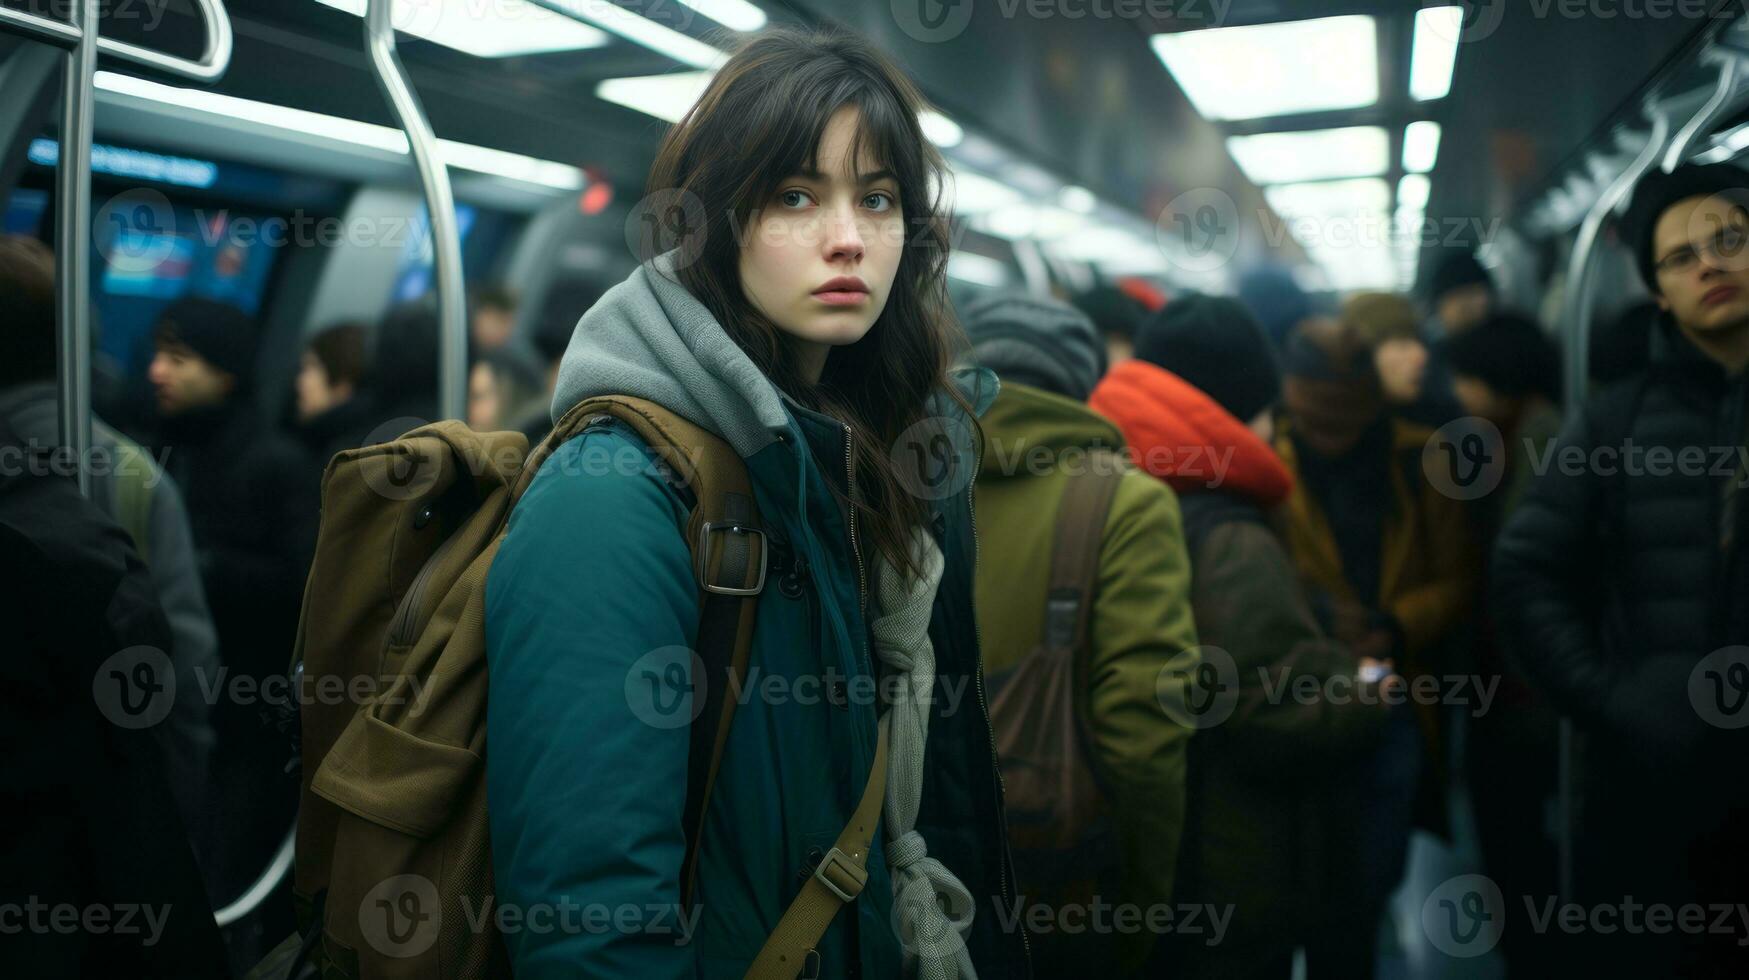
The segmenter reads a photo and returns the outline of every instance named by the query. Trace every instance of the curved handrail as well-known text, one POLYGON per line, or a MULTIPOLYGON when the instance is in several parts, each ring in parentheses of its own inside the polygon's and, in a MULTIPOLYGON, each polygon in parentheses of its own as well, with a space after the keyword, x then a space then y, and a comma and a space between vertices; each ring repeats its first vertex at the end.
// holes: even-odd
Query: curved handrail
POLYGON ((1720 68, 1719 79, 1714 91, 1703 106, 1692 116, 1672 140, 1663 157, 1662 168, 1665 173, 1672 172, 1692 155, 1694 145, 1717 126, 1720 121, 1740 110, 1749 96, 1749 71, 1745 71, 1749 53, 1733 48, 1715 47, 1705 50, 1701 55, 1702 62, 1718 64, 1720 68))
POLYGON ((1591 287, 1595 267, 1596 249, 1605 222, 1664 154, 1670 143, 1671 122, 1669 104, 1649 99, 1645 110, 1653 125, 1646 142, 1636 158, 1598 197, 1583 220, 1570 261, 1564 314, 1568 344, 1566 401, 1569 411, 1577 410, 1585 396, 1590 326, 1595 306, 1595 296, 1591 287))
MULTIPOLYGON (((227 8, 222 0, 195 0, 206 26, 206 43, 199 59, 194 60, 167 54, 112 38, 96 36, 96 47, 100 54, 201 81, 215 81, 227 70, 233 50, 234 36, 227 8)), ((81 41, 81 31, 76 25, 9 8, 0 8, 0 29, 12 28, 11 32, 66 48, 76 47, 81 41)))
POLYGON ((463 397, 465 388, 466 324, 459 235, 450 180, 436 138, 396 51, 391 0, 369 0, 365 21, 365 41, 376 78, 407 137, 424 193, 435 266, 440 332, 439 410, 442 418, 464 418, 463 397))
POLYGON ((97 45, 99 53, 200 81, 215 81, 224 74, 230 62, 234 42, 231 22, 223 0, 194 0, 206 25, 206 43, 199 59, 192 60, 109 38, 98 37, 97 45))
POLYGON ((296 826, 295 821, 267 869, 250 886, 240 897, 215 912, 215 920, 220 928, 228 927, 252 914, 285 879, 291 869, 295 852, 296 826))

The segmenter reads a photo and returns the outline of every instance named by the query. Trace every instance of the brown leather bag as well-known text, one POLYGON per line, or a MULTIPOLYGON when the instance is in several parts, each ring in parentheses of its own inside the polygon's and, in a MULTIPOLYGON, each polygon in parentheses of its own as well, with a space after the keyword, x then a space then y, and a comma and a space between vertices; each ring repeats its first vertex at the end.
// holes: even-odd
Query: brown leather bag
MULTIPOLYGON (((1090 627, 1105 522, 1124 470, 1114 456, 1069 478, 1058 506, 1043 631, 1037 646, 1011 668, 989 677, 991 721, 1004 784, 1008 830, 1019 892, 1031 906, 1087 908, 1096 898, 1115 904, 1120 880, 1120 860, 1108 794, 1097 771, 1086 714, 1090 627)), ((1036 975, 1105 975, 1116 970, 1115 960, 1105 961, 1113 944, 1059 930, 1030 937, 1036 975)))

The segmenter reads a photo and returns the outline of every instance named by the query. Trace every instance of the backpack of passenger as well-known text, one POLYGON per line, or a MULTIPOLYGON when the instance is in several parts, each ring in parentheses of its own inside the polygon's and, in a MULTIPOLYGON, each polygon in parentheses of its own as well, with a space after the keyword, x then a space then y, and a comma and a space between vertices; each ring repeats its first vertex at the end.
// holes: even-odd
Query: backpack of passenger
MULTIPOLYGON (((1099 574, 1100 550, 1109 509, 1124 472, 1120 457, 1106 453, 1069 478, 1058 506, 1043 629, 1037 645, 1015 665, 988 677, 990 718, 1004 784, 1006 819, 1019 892, 1028 907, 1090 909, 1096 900, 1114 904, 1121 884, 1121 862, 1108 792, 1099 773, 1086 713, 1092 608, 1099 574)), ((1039 976, 1112 975, 1118 971, 1109 939, 1057 931, 1030 935, 1034 973, 1039 976)))
MULTIPOLYGON (((664 476, 692 506, 686 533, 700 587, 699 657, 706 667, 706 703, 695 719, 684 814, 688 843, 683 875, 683 901, 690 903, 700 825, 721 757, 736 700, 722 696, 733 675, 744 676, 765 564, 765 541, 743 463, 727 443, 651 402, 618 396, 591 399, 573 408, 531 452, 520 432, 475 433, 454 420, 422 426, 389 443, 342 452, 330 462, 323 477, 321 530, 303 601, 292 670, 301 709, 301 792, 294 866, 294 896, 300 930, 256 971, 261 976, 296 976, 310 963, 323 978, 486 978, 510 976, 508 955, 497 929, 486 807, 487 670, 484 625, 485 582, 513 507, 553 451, 592 424, 627 424, 654 452, 664 476)), ((613 589, 612 582, 577 582, 578 589, 613 589)))

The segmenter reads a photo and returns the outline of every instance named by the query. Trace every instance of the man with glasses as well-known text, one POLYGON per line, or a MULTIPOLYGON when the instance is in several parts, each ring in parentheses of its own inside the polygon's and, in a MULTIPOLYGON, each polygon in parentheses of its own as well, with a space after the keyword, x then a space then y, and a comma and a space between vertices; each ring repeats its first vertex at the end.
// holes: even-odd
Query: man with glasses
MULTIPOLYGON (((1749 901, 1745 837, 1749 670, 1749 549, 1743 546, 1749 500, 1745 428, 1749 339, 1749 173, 1727 164, 1656 173, 1640 182, 1623 233, 1661 313, 1645 372, 1601 390, 1566 427, 1497 545, 1493 585, 1500 624, 1531 677, 1578 727, 1573 895, 1591 924, 1578 931, 1575 953, 1594 969, 1621 976, 1742 976, 1749 924, 1722 924, 1691 910, 1749 901)), ((1505 896, 1509 904, 1533 902, 1539 913, 1550 896, 1505 896)))

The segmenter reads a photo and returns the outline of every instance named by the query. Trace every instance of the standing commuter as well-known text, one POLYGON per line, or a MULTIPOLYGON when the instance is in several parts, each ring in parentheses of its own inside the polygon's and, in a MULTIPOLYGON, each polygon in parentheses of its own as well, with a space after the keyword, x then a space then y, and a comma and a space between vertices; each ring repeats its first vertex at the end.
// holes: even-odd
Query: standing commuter
POLYGON ((174 668, 164 651, 174 638, 153 596, 156 589, 123 531, 86 498, 51 448, 14 431, 0 417, 0 457, 18 463, 0 471, 0 610, 7 631, 0 649, 0 746, 8 760, 5 776, 6 832, 0 843, 0 905, 9 911, 0 936, 0 958, 10 976, 72 978, 217 978, 229 976, 212 907, 191 854, 157 736, 176 703, 174 668))
MULTIPOLYGON (((1295 481, 1285 505, 1289 551, 1329 631, 1357 654, 1392 665, 1410 683, 1447 672, 1452 636, 1469 611, 1475 562, 1463 503, 1438 490, 1425 475, 1431 431, 1387 414, 1370 350, 1350 324, 1317 318, 1298 327, 1283 349, 1283 417, 1274 444, 1295 481)), ((1416 820, 1443 831, 1444 737, 1439 703, 1393 704, 1382 743, 1346 787, 1354 811, 1333 830, 1331 861, 1355 869, 1350 893, 1334 896, 1329 906, 1337 918, 1309 951, 1312 976, 1371 977, 1376 967, 1374 952, 1380 917, 1404 870, 1410 833, 1416 820)))
MULTIPOLYGON (((1100 886, 1117 889, 1106 900, 1140 909, 1171 903, 1184 822, 1186 746, 1192 732, 1162 710, 1157 686, 1168 667, 1186 677, 1195 667, 1186 658, 1197 642, 1189 601, 1190 576, 1174 494, 1151 476, 1123 465, 1122 438, 1112 424, 1084 405, 1102 371, 1105 352, 1091 320, 1070 306, 1040 297, 992 295, 962 312, 973 361, 998 373, 1002 390, 981 422, 986 441, 976 494, 982 549, 977 578, 977 608, 999 745, 1016 745, 1004 760, 1012 837, 1023 884, 1035 883, 1025 845, 1039 830, 1025 824, 1020 812, 1031 803, 1051 804, 1061 785, 1049 777, 1029 801, 1038 771, 1058 773, 1029 757, 1030 735, 1077 718, 1091 739, 1067 764, 1102 780, 1109 793, 1113 830, 1101 853, 1121 871, 1100 886), (1065 608, 1054 571, 1066 567, 1082 568, 1089 603, 1084 637, 1062 627, 1080 614, 1081 598, 1065 608), (1057 700, 1035 694, 1056 670, 1082 679, 1056 689, 1057 700)), ((1043 977, 1102 968, 1128 975, 1140 970, 1158 937, 1144 930, 1120 935, 1046 933, 1032 937, 1035 970, 1043 977)), ((1068 860, 1066 848, 1044 848, 1037 861, 1068 860)), ((1094 872, 1087 859, 1077 874, 1094 872)))
POLYGON ((1190 548, 1191 599, 1205 662, 1214 662, 1237 688, 1227 717, 1213 715, 1190 743, 1189 807, 1176 901, 1232 911, 1226 936, 1213 945, 1196 936, 1169 936, 1158 975, 1188 978, 1289 978, 1296 949, 1315 939, 1336 877, 1348 872, 1322 843, 1333 827, 1354 817, 1329 790, 1333 775, 1356 764, 1375 745, 1387 719, 1376 680, 1361 681, 1362 659, 1326 635, 1317 622, 1270 515, 1290 494, 1294 481, 1268 444, 1281 375, 1263 329, 1238 301, 1191 293, 1178 298, 1143 324, 1137 338, 1136 360, 1115 368, 1097 388, 1090 404, 1120 425, 1132 453, 1153 477, 1178 491, 1190 548), (1275 695, 1309 679, 1344 696, 1304 700, 1275 695))
MULTIPOLYGON (((1647 368, 1599 391, 1563 429, 1549 468, 1534 481, 1502 534, 1495 553, 1492 591, 1502 631, 1530 677, 1580 733, 1573 867, 1577 901, 1591 905, 1737 903, 1749 898, 1742 709, 1743 644, 1749 643, 1749 497, 1745 421, 1749 414, 1749 266, 1743 261, 1749 236, 1749 177, 1732 165, 1691 165, 1644 179, 1635 191, 1624 234, 1660 310, 1647 368)), ((1580 967, 1638 976, 1742 976, 1746 964, 1742 930, 1726 935, 1689 930, 1579 936, 1580 967)))
MULTIPOLYGON (((250 394, 255 356, 255 324, 238 309, 206 299, 186 298, 172 303, 159 318, 155 336, 157 348, 148 375, 156 394, 169 470, 185 493, 196 558, 214 621, 224 673, 193 693, 218 698, 213 717, 220 737, 214 767, 217 788, 215 861, 221 901, 237 897, 267 866, 295 811, 295 780, 285 771, 293 753, 291 743, 265 719, 260 698, 230 694, 254 689, 270 677, 283 677, 288 669, 318 517, 319 497, 307 455, 258 416, 250 394)), ((274 915, 289 922, 289 907, 269 905, 274 915)))
POLYGON ((300 358, 300 368, 295 380, 297 435, 320 471, 337 452, 358 447, 371 426, 373 410, 369 393, 369 340, 366 326, 356 323, 340 323, 321 330, 309 340, 300 358))
MULTIPOLYGON (((208 837, 205 821, 215 741, 210 705, 198 695, 202 683, 211 684, 218 675, 218 648, 180 488, 148 452, 97 418, 92 419, 91 498, 98 508, 125 531, 148 571, 156 600, 169 624, 172 641, 169 651, 181 695, 158 733, 167 740, 166 768, 176 801, 204 860, 208 837)), ((0 236, 0 308, 9 312, 0 339, 0 419, 25 445, 45 449, 61 445, 55 377, 56 349, 53 253, 32 238, 0 236)))
POLYGON ((657 201, 695 201, 703 221, 601 298, 578 325, 560 370, 554 418, 598 396, 634 397, 671 432, 695 427, 727 445, 744 466, 760 526, 714 536, 767 550, 748 663, 760 672, 734 713, 706 811, 687 833, 689 727, 664 721, 699 692, 690 651, 712 634, 701 622, 701 577, 690 556, 688 491, 636 427, 616 415, 559 446, 518 503, 486 580, 485 625, 490 679, 486 768, 493 869, 505 906, 684 910, 695 926, 677 938, 669 917, 605 931, 519 932, 506 936, 517 977, 740 977, 788 948, 785 972, 831 977, 1026 977, 1025 937, 1003 920, 1016 903, 972 609, 974 542, 967 469, 924 469, 940 444, 913 431, 972 434, 996 382, 985 372, 950 378, 946 227, 932 197, 944 164, 917 124, 922 102, 913 84, 868 44, 844 33, 759 32, 721 67, 692 111, 666 135, 648 184, 657 201), (853 819, 864 795, 882 802, 879 826, 853 819), (899 688, 884 716, 870 690, 899 688))
POLYGON ((1421 398, 1424 391, 1430 353, 1420 334, 1416 309, 1407 298, 1395 293, 1369 292, 1352 296, 1344 303, 1340 315, 1342 320, 1352 326, 1371 350, 1382 393, 1391 410, 1400 412, 1410 410, 1421 398))

